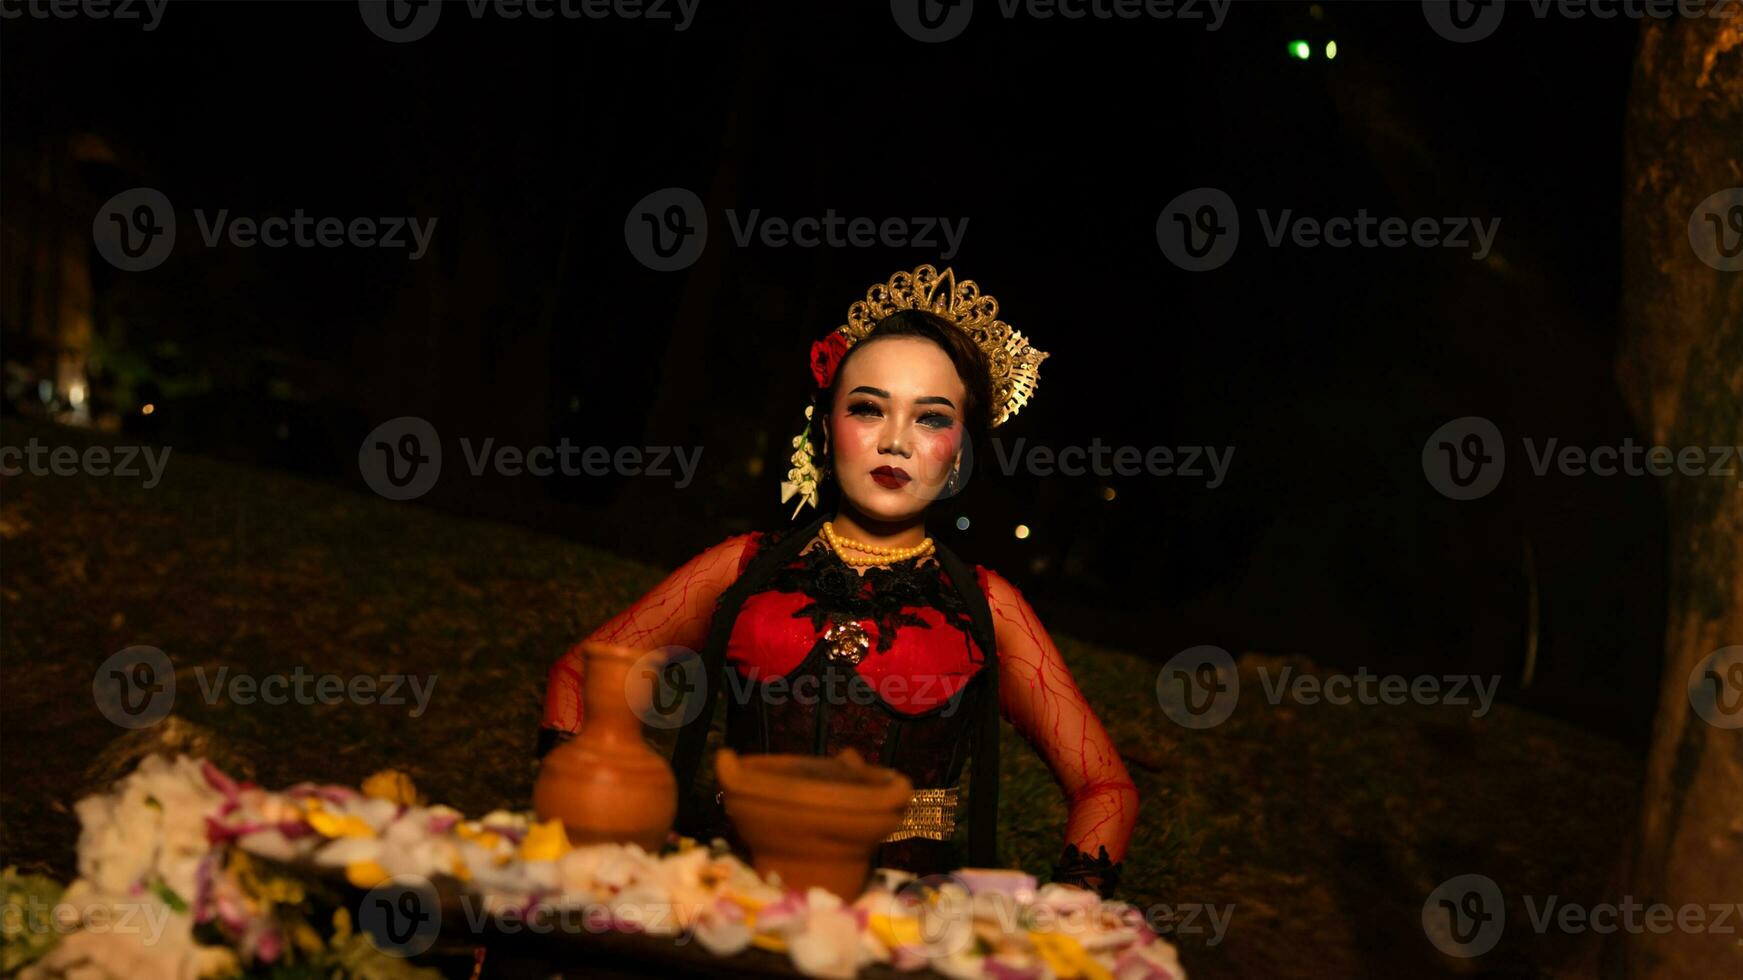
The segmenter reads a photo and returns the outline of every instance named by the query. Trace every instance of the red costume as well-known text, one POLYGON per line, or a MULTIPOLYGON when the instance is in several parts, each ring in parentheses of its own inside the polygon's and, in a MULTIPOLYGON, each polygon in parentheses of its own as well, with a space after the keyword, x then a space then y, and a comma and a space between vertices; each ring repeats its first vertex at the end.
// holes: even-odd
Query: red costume
MULTIPOLYGON (((741 752, 833 753, 851 745, 868 761, 902 770, 918 788, 954 787, 964 760, 970 714, 960 703, 988 659, 970 635, 966 613, 938 562, 926 558, 858 575, 817 540, 744 601, 727 640, 727 744, 741 752), (868 640, 863 656, 839 652, 824 636, 833 622, 848 616, 868 640), (816 696, 805 695, 800 678, 811 678, 816 696)), ((1079 691, 1054 644, 1017 588, 992 571, 976 566, 973 571, 991 612, 997 639, 997 695, 1000 714, 1032 744, 1048 764, 1070 803, 1061 876, 1111 886, 1114 863, 1122 859, 1136 819, 1137 793, 1103 727, 1079 691)), ((752 534, 729 539, 693 558, 647 595, 595 632, 591 638, 630 646, 703 648, 714 615, 716 599, 743 571, 769 536, 752 534)), ((581 664, 578 648, 559 660, 550 673, 543 724, 550 729, 575 732, 581 723, 581 664)), ((885 845, 879 863, 927 873, 954 868, 948 845, 918 837, 885 845)))

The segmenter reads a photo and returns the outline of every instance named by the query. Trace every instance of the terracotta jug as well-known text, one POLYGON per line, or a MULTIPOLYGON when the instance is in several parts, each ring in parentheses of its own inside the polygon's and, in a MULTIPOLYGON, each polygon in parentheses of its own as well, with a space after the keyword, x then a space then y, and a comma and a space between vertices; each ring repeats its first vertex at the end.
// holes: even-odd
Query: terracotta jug
POLYGON ((863 892, 873 853, 899 823, 913 792, 909 779, 894 770, 866 764, 851 748, 832 758, 781 754, 740 756, 723 748, 715 758, 725 808, 739 836, 751 850, 754 868, 761 874, 776 873, 785 887, 798 890, 821 887, 851 902, 863 892))
POLYGON ((638 709, 651 701, 653 676, 633 676, 630 672, 643 653, 623 646, 587 642, 583 647, 583 722, 580 734, 549 752, 543 760, 532 797, 538 819, 561 818, 574 845, 614 842, 635 843, 652 854, 662 846, 676 814, 676 780, 666 760, 644 741, 638 709))

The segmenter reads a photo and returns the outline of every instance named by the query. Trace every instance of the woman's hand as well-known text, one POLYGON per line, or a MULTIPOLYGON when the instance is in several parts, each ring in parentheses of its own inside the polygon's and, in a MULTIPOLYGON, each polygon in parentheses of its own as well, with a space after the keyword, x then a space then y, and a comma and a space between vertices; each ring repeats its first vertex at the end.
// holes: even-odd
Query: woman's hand
MULTIPOLYGON (((729 538, 692 558, 637 601, 590 634, 583 642, 600 641, 649 650, 673 645, 699 651, 706 640, 718 596, 738 577, 745 554, 757 535, 747 534, 729 538)), ((579 731, 583 718, 583 659, 579 642, 562 656, 549 670, 542 728, 570 734, 579 731)))
POLYGON ((990 570, 984 573, 999 651, 999 683, 1002 714, 1038 750, 1067 796, 1070 809, 1065 835, 1068 848, 1064 864, 1071 867, 1074 850, 1082 867, 1083 883, 1106 890, 1112 887, 1116 864, 1123 859, 1137 818, 1138 792, 1106 731, 1078 688, 1058 650, 1028 602, 1011 583, 990 570))

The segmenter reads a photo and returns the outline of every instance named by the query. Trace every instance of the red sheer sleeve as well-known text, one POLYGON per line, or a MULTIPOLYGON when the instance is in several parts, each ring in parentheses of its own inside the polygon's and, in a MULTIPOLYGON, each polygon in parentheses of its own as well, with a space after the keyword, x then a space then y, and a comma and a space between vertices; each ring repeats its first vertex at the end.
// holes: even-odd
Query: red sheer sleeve
MULTIPOLYGON (((759 535, 753 533, 733 537, 696 555, 633 604, 591 633, 584 641, 602 641, 644 649, 678 646, 699 650, 706 641, 717 598, 739 576, 752 553, 759 535)), ((542 727, 565 732, 578 732, 582 721, 583 662, 579 642, 556 661, 548 673, 542 727)))
POLYGON ((1105 849, 1108 862, 1122 861, 1137 818, 1138 792, 1106 731, 1080 691, 1058 649, 1021 593, 994 571, 978 569, 991 609, 998 647, 1000 700, 1003 715, 1041 754, 1069 801, 1069 815, 1065 833, 1069 865, 1072 849, 1093 860, 1105 849))

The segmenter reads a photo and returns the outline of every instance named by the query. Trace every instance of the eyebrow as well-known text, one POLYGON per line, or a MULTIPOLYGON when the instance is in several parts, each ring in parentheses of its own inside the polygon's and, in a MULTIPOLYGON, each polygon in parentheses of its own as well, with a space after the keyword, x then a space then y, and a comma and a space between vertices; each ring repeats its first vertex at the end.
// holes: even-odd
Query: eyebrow
MULTIPOLYGON (((864 393, 887 399, 891 397, 888 391, 870 386, 860 385, 851 390, 850 394, 864 393)), ((915 399, 915 404, 940 404, 953 408, 957 408, 950 399, 942 396, 927 396, 915 399)))

